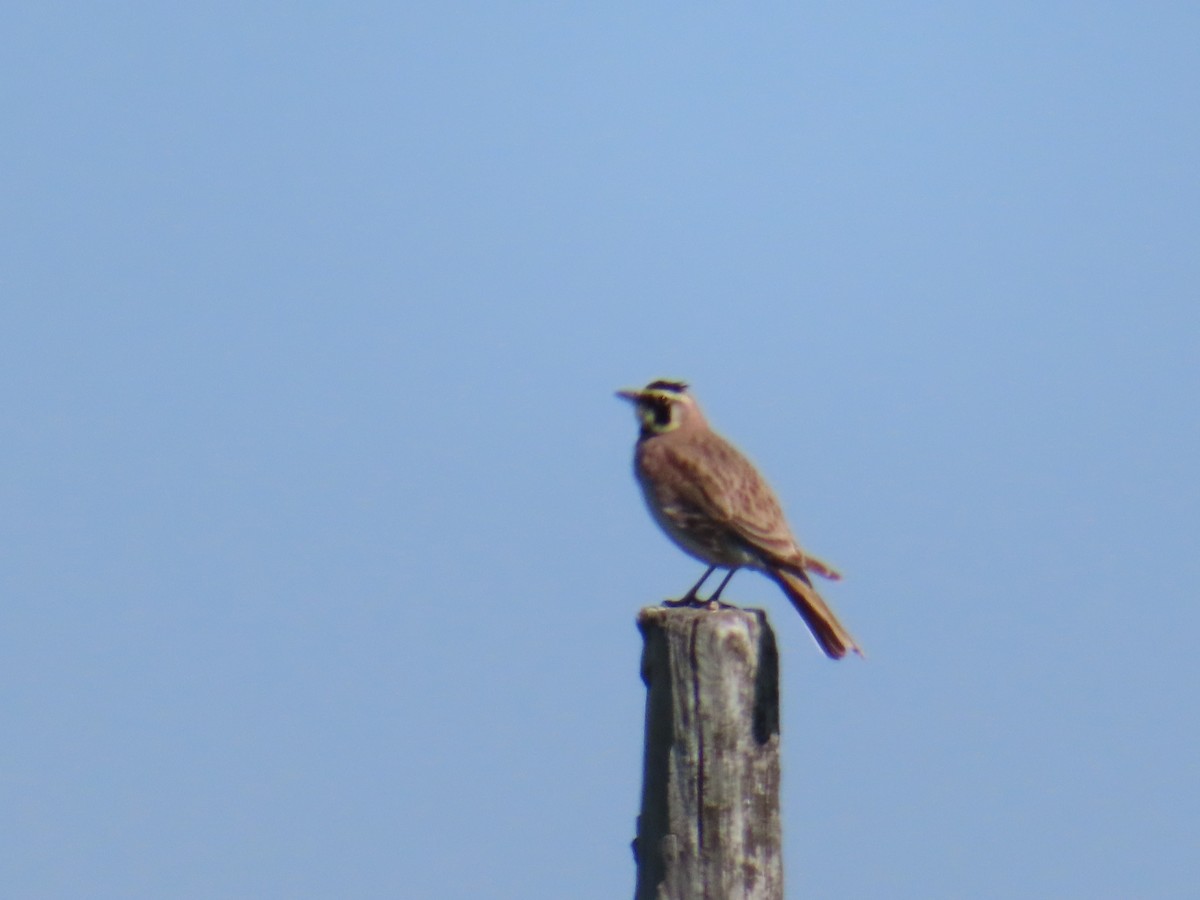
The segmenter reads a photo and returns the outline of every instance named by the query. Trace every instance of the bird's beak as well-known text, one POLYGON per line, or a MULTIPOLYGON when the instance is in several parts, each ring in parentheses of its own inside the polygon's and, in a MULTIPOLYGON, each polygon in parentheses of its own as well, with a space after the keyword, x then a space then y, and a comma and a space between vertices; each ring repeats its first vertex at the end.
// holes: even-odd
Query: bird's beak
POLYGON ((642 393, 640 390, 632 389, 623 389, 616 392, 615 396, 636 403, 641 397, 642 393))

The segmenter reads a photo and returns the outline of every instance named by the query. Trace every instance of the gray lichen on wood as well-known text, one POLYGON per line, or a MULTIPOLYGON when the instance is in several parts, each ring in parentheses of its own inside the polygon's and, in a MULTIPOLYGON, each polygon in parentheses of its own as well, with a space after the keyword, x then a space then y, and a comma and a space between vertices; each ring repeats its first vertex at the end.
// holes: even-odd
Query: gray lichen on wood
POLYGON ((642 676, 647 688, 643 797, 634 849, 638 867, 636 900, 779 900, 783 897, 779 800, 779 719, 778 656, 773 632, 762 610, 645 607, 637 622, 644 638, 642 676))

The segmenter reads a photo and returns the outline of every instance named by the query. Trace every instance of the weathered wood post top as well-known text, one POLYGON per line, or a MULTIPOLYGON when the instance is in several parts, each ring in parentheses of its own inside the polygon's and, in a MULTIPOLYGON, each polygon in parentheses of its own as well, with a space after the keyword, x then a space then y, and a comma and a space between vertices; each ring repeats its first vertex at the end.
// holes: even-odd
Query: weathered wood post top
POLYGON ((778 656, 774 634, 763 610, 649 607, 640 610, 637 623, 643 635, 642 676, 647 688, 643 793, 634 850, 638 868, 636 900, 783 900, 779 796, 779 685, 778 656))

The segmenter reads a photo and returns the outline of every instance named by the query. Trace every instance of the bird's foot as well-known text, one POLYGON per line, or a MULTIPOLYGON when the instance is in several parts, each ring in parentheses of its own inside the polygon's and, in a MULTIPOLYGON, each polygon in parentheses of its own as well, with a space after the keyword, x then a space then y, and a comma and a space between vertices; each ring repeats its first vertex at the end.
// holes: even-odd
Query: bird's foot
POLYGON ((677 599, 664 599, 663 605, 670 608, 683 608, 704 609, 712 611, 718 610, 737 609, 736 605, 723 602, 717 599, 701 599, 693 595, 677 599))

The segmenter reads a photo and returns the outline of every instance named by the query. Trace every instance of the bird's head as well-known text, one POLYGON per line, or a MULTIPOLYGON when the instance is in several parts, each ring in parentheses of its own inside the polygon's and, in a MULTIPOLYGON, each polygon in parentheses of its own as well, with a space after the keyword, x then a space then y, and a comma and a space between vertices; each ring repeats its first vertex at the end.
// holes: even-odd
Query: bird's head
POLYGON ((633 403, 641 428, 641 435, 645 437, 667 433, 683 427, 704 426, 705 421, 695 400, 688 392, 688 384, 679 381, 655 380, 642 389, 628 389, 617 391, 617 396, 633 403))

